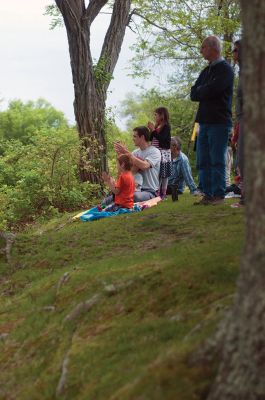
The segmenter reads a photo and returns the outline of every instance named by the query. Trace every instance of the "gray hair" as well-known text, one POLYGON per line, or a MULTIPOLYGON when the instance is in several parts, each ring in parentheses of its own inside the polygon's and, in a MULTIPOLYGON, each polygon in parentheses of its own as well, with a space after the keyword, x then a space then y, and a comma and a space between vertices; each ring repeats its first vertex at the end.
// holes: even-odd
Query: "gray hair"
POLYGON ((171 137, 171 144, 175 144, 176 145, 178 150, 181 150, 182 144, 181 139, 177 136, 173 137, 171 137))
POLYGON ((210 36, 205 39, 205 40, 209 46, 216 50, 219 53, 221 53, 222 49, 222 44, 220 39, 216 36, 210 36))

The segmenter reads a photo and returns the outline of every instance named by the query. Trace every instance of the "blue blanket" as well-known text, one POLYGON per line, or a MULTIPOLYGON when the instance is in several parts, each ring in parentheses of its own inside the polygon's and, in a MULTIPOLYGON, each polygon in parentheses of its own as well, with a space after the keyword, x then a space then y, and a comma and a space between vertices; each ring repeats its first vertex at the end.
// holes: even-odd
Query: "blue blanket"
POLYGON ((116 211, 112 212, 108 211, 100 210, 97 206, 92 208, 89 210, 84 212, 80 217, 81 220, 85 222, 90 221, 92 221, 108 217, 110 217, 122 214, 132 213, 136 212, 141 211, 141 207, 138 205, 136 203, 132 209, 122 208, 120 208, 116 211))

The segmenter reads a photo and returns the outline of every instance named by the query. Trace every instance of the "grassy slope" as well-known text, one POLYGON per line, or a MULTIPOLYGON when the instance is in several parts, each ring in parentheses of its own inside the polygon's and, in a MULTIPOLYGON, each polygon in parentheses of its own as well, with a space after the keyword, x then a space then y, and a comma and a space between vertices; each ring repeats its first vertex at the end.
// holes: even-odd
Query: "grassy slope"
POLYGON ((8 337, 0 342, 0 399, 32 400, 37 399, 54 399, 57 385, 61 376, 63 359, 69 354, 65 390, 59 398, 85 400, 105 399, 118 400, 134 399, 143 400, 194 400, 204 398, 214 371, 208 368, 188 367, 187 355, 199 347, 204 339, 209 336, 231 301, 231 295, 234 291, 243 241, 243 219, 241 210, 233 210, 228 206, 192 207, 193 198, 185 193, 177 204, 168 201, 142 213, 85 223, 79 222, 69 223, 69 215, 19 234, 13 250, 14 267, 10 268, 0 258, 0 333, 9 333, 8 337), (72 322, 63 320, 77 304, 91 298, 96 294, 100 295, 98 302, 89 312, 84 312, 72 322), (65 272, 69 273, 69 280, 57 291, 58 282, 65 272), (105 287, 113 284, 120 289, 110 294, 105 287), (45 306, 55 306, 47 310, 45 306))

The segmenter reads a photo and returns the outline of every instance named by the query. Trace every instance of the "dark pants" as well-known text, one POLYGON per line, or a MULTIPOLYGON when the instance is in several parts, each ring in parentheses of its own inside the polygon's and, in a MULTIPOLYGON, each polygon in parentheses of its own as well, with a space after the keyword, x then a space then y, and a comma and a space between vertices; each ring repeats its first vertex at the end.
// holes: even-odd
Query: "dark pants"
POLYGON ((230 131, 232 126, 223 124, 200 124, 200 131, 198 136, 197 151, 197 167, 199 171, 200 179, 203 193, 207 196, 212 197, 219 197, 224 198, 226 186, 225 175, 225 159, 227 147, 229 130, 230 131))

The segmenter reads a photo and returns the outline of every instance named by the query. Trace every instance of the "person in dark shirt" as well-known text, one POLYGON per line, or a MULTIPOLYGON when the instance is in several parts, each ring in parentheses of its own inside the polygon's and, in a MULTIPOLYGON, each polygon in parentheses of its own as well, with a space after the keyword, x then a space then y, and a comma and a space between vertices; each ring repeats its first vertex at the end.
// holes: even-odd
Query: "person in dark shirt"
POLYGON ((221 57, 221 41, 215 36, 208 36, 202 43, 200 51, 205 60, 209 61, 208 66, 203 69, 195 83, 191 89, 190 96, 191 100, 199 103, 196 120, 200 125, 200 129, 197 144, 197 165, 200 172, 201 183, 204 196, 200 201, 194 204, 220 204, 224 201, 226 184, 225 183, 225 159, 228 140, 228 136, 232 126, 232 105, 233 83, 234 75, 232 67, 221 57))
POLYGON ((150 121, 148 123, 148 128, 151 133, 150 137, 151 145, 159 149, 161 154, 160 175, 160 183, 159 194, 162 199, 166 198, 167 189, 168 183, 168 179, 171 175, 172 171, 171 158, 170 144, 171 136, 171 129, 169 121, 169 113, 166 107, 159 107, 154 110, 155 124, 150 121))

